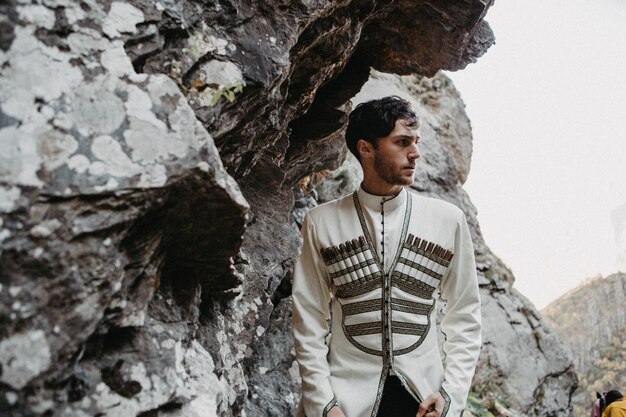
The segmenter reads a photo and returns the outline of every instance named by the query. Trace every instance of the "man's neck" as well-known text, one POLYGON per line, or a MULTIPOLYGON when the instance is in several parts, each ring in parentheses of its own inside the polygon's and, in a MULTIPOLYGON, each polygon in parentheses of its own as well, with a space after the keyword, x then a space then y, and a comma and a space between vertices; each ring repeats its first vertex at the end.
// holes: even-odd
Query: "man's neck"
POLYGON ((361 184, 362 189, 369 194, 379 196, 396 196, 402 191, 403 187, 402 185, 378 184, 364 180, 361 184))

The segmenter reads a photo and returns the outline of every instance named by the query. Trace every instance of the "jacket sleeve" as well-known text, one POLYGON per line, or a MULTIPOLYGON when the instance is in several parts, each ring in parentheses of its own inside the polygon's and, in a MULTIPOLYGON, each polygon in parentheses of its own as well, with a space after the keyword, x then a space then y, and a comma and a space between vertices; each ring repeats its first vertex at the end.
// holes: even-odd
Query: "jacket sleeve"
POLYGON ((473 247, 469 230, 464 214, 460 212, 455 236, 454 255, 448 272, 441 282, 441 296, 445 304, 441 326, 441 330, 446 338, 443 343, 444 361, 444 379, 440 391, 446 402, 442 417, 459 417, 463 411, 480 351, 481 343, 481 318, 480 301, 473 247))
POLYGON ((336 402, 329 379, 330 373, 327 359, 328 349, 326 338, 329 333, 327 321, 330 316, 329 312, 330 294, 329 278, 324 264, 319 253, 314 225, 309 216, 304 219, 302 228, 303 244, 301 253, 294 270, 292 295, 293 325, 296 357, 298 361, 302 382, 302 402, 307 417, 325 417, 328 411, 336 402))

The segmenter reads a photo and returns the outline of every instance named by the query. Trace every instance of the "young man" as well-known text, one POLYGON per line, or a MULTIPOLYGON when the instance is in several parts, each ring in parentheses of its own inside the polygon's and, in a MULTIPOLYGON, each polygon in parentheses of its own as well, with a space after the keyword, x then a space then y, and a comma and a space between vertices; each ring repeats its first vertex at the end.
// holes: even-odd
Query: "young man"
POLYGON ((364 176, 360 189, 352 195, 318 206, 309 212, 302 225, 303 245, 301 255, 295 267, 293 287, 293 322, 296 352, 302 378, 302 399, 297 413, 309 417, 459 417, 464 407, 480 348, 480 303, 471 238, 463 213, 453 205, 410 192, 405 187, 412 184, 419 153, 418 120, 407 102, 395 96, 361 103, 351 114, 346 134, 347 146, 360 161, 364 176), (443 344, 444 358, 440 356, 434 310, 437 294, 446 302, 441 328, 446 340, 443 344), (327 321, 332 316, 332 330, 330 339, 327 321))

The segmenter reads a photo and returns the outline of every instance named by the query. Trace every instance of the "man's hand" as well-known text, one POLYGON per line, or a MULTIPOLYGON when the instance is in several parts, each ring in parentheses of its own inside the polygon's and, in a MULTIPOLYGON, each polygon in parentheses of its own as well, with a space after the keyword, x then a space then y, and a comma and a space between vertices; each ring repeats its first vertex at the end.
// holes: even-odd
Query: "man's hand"
POLYGON ((420 404, 416 417, 440 417, 445 405, 445 401, 442 395, 438 392, 430 395, 420 404))
POLYGON ((346 417, 342 410, 341 410, 339 406, 335 405, 328 411, 327 416, 328 417, 346 417))

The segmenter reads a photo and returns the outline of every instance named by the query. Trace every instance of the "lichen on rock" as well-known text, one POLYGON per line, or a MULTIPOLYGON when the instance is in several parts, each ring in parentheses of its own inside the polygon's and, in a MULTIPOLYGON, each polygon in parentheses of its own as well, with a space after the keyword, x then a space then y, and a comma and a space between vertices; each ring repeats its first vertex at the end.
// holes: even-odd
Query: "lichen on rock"
MULTIPOLYGON (((17 0, 0 4, 0 325, 0 411, 9 415, 110 416, 289 415, 298 401, 298 383, 289 330, 289 301, 291 270, 300 245, 295 212, 302 214, 315 198, 302 199, 301 181, 338 167, 347 154, 341 138, 352 98, 368 78, 371 68, 399 73, 433 74, 440 69, 459 69, 480 57, 493 42, 493 35, 483 18, 491 3, 473 0, 460 7, 454 2, 374 1, 259 2, 241 1, 153 1, 47 0, 35 3, 17 0)), ((439 162, 423 167, 420 179, 435 178, 446 199, 464 204, 470 200, 457 187, 469 170, 468 140, 446 135, 446 126, 460 115, 431 112, 428 125, 443 141, 427 158, 439 162)), ((487 255, 478 258, 490 292, 506 285, 496 275, 502 265, 487 255)), ((427 102, 450 100, 427 81, 413 84, 427 102)))
POLYGON ((24 388, 31 380, 50 367, 51 363, 50 349, 44 332, 40 330, 34 330, 24 333, 18 333, 0 341, 0 363, 2 366, 2 374, 0 377, 0 381, 17 390, 24 388))

